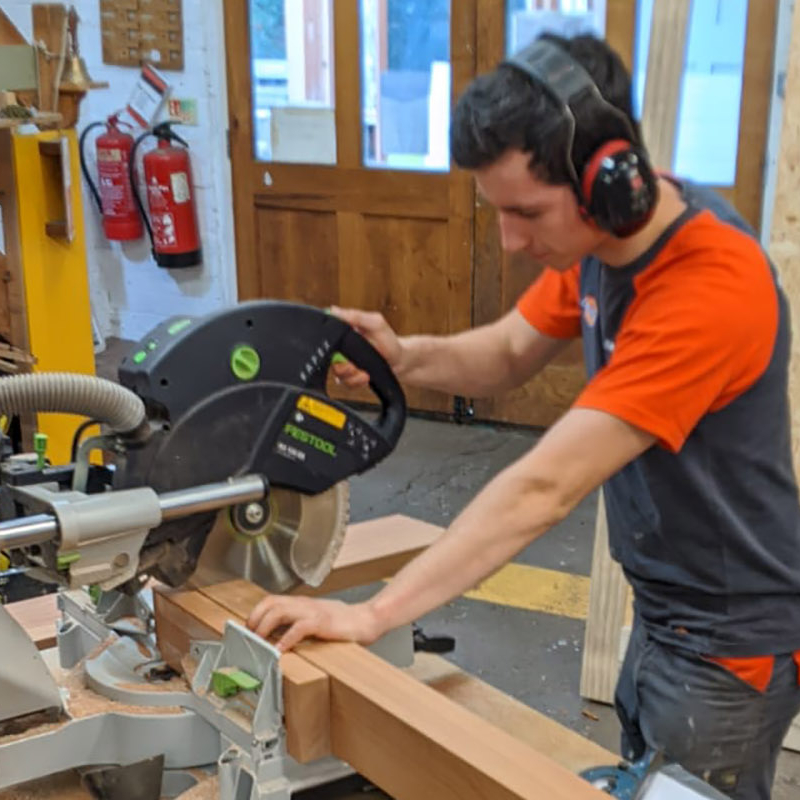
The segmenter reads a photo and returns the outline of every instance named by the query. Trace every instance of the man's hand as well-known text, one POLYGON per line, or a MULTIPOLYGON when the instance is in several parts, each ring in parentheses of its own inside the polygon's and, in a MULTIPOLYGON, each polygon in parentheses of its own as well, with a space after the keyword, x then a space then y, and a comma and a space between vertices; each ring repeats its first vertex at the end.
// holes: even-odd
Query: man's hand
MULTIPOLYGON (((354 309, 343 309, 332 305, 330 312, 352 326, 356 331, 367 339, 384 358, 395 373, 399 373, 403 357, 403 346, 401 340, 379 312, 370 312, 354 309)), ((334 376, 350 388, 356 388, 367 386, 369 382, 368 374, 349 361, 333 364, 334 376)))
POLYGON ((247 621, 247 626, 265 639, 278 628, 287 628, 277 643, 278 650, 288 651, 304 639, 312 637, 328 640, 353 641, 362 644, 370 644, 382 635, 377 619, 369 603, 349 604, 339 601, 278 595, 268 595, 254 607, 247 621))

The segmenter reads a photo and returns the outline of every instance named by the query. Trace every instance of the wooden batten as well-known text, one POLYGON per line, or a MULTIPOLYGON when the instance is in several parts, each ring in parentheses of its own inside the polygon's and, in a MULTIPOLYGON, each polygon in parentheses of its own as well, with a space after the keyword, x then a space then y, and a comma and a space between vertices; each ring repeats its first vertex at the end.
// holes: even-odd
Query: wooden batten
MULTIPOLYGON (((357 645, 349 643, 306 643, 297 648, 295 656, 327 675, 330 682, 330 741, 332 754, 346 761, 397 800, 417 800, 421 797, 435 797, 439 800, 467 800, 471 798, 515 798, 546 797, 556 800, 589 800, 603 795, 562 766, 505 731, 489 723, 357 645)), ((213 600, 226 616, 242 621, 266 592, 259 587, 240 580, 189 593, 180 598, 183 607, 207 608, 206 601, 213 600)), ((285 681, 292 681, 293 671, 285 667, 285 655, 281 661, 285 681)), ((209 610, 207 619, 216 627, 221 613, 209 610)), ((286 727, 297 723, 287 705, 286 727)))

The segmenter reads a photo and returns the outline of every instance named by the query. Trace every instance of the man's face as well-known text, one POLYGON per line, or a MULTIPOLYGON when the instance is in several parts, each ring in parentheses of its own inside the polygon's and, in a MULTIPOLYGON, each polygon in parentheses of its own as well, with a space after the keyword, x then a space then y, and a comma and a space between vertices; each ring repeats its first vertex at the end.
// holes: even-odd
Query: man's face
POLYGON ((538 179, 529 168, 530 154, 512 149, 491 165, 474 171, 479 191, 497 210, 503 250, 510 253, 525 252, 536 260, 560 271, 566 270, 602 243, 609 236, 581 216, 576 198, 570 186, 564 185, 555 186, 538 179))

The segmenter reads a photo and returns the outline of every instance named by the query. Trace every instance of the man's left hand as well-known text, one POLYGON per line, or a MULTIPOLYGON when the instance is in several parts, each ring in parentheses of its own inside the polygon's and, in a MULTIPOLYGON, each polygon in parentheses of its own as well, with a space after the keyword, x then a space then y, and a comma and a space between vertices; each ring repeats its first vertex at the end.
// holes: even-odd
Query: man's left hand
POLYGON ((288 651, 304 639, 312 637, 325 640, 353 641, 362 644, 370 644, 381 635, 377 618, 369 603, 349 604, 340 601, 269 594, 261 600, 252 611, 247 621, 247 626, 265 639, 279 628, 287 628, 277 643, 278 650, 288 651))

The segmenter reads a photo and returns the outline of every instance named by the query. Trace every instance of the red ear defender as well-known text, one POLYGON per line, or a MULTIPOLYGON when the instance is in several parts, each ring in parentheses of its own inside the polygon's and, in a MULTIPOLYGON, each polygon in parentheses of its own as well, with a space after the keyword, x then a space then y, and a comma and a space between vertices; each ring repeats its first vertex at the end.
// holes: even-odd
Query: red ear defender
POLYGON ((651 167, 645 149, 633 143, 638 139, 632 121, 623 111, 607 101, 587 71, 565 50, 546 39, 538 39, 503 63, 522 72, 545 91, 558 106, 561 115, 566 124, 564 163, 583 215, 599 227, 618 237, 629 236, 642 228, 652 216, 658 197, 657 178, 651 167), (575 164, 573 151, 577 127, 576 108, 585 109, 594 105, 593 119, 602 114, 604 126, 608 123, 620 132, 600 146, 582 170, 575 164))
POLYGON ((583 171, 581 179, 581 201, 592 220, 601 228, 618 237, 630 236, 643 228, 653 215, 658 195, 657 178, 649 164, 645 151, 625 140, 617 139, 605 143, 592 155, 583 171))

